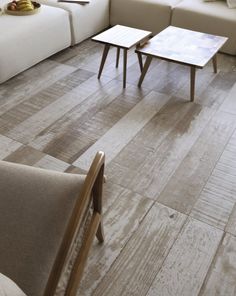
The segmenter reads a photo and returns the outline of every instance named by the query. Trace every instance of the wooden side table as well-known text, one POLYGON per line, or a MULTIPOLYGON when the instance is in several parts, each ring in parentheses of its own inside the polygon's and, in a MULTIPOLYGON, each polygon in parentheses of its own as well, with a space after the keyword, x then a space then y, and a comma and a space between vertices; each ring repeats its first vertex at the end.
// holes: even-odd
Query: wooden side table
POLYGON ((169 26, 146 43, 135 50, 139 57, 141 55, 146 55, 146 61, 141 74, 138 85, 140 87, 143 81, 153 58, 157 58, 171 62, 182 64, 190 67, 190 101, 194 101, 196 69, 202 69, 212 58, 214 72, 217 73, 217 63, 216 54, 228 39, 227 37, 217 36, 171 26, 169 26))
MULTIPOLYGON (((127 64, 127 53, 130 48, 134 46, 139 46, 143 44, 148 40, 152 33, 148 31, 141 30, 119 25, 117 25, 92 38, 92 40, 101 43, 105 45, 98 74, 98 79, 100 79, 104 66, 110 47, 111 46, 117 47, 116 64, 117 68, 119 64, 120 54, 120 50, 123 49, 123 88, 127 87, 126 86, 127 64)), ((142 72, 143 67, 141 54, 138 54, 139 64, 142 72)))

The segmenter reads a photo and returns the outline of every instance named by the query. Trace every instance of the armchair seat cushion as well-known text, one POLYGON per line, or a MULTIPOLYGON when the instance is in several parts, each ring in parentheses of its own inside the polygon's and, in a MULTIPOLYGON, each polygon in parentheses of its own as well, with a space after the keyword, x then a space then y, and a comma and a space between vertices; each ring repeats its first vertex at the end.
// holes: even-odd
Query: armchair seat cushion
POLYGON ((0 161, 0 207, 1 211, 0 220, 0 235, 1 239, 0 250, 0 272, 9 277, 21 287, 27 295, 42 296, 42 291, 44 291, 52 266, 54 262, 63 238, 68 221, 85 180, 85 176, 61 173, 0 161), (36 274, 39 276, 31 276, 36 274))

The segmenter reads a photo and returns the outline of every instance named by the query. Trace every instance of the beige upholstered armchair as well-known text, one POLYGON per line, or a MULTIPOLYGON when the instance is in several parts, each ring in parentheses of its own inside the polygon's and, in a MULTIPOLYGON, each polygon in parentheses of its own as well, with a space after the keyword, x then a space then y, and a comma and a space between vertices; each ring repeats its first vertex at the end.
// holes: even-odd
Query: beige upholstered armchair
POLYGON ((87 175, 78 175, 56 172, 0 161, 0 295, 18 296, 23 295, 32 296, 75 295, 79 284, 91 244, 95 234, 100 242, 104 241, 102 222, 102 191, 104 176, 104 152, 98 152, 91 166, 87 175), (9 278, 15 282, 20 288, 12 283, 9 278))

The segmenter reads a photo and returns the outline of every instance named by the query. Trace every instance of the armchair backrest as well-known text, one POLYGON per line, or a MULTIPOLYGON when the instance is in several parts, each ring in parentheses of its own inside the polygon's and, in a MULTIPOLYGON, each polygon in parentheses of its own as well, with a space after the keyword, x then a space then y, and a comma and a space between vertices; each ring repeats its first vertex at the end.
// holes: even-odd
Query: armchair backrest
POLYGON ((31 296, 53 295, 61 275, 70 247, 73 242, 75 234, 81 222, 92 196, 94 185, 97 181, 99 173, 103 176, 104 154, 98 154, 96 161, 91 168, 87 176, 61 173, 0 161, 0 272, 9 277, 18 284, 27 295, 31 296))

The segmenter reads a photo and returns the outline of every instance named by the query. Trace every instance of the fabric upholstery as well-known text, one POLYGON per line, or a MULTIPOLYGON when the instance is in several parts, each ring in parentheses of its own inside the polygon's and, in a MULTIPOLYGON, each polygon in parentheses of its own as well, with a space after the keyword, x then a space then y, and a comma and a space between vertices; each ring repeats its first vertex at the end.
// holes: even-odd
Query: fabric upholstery
POLYGON ((0 296, 26 296, 26 295, 12 280, 0 273, 0 296))
POLYGON ((228 7, 231 8, 236 8, 236 0, 227 0, 228 7))
POLYGON ((78 197, 86 176, 67 174, 19 165, 0 161, 0 234, 1 239, 0 248, 0 272, 9 277, 21 287, 27 295, 36 296, 42 296, 42 292, 45 288, 47 280, 58 250, 76 199, 78 197))
POLYGON ((182 0, 118 0, 111 0, 111 4, 110 19, 111 25, 119 24, 133 27, 150 31, 155 35, 161 31, 165 28, 170 25, 171 13, 172 7, 179 3, 182 0))
POLYGON ((61 8, 69 12, 71 25, 72 45, 80 42, 88 38, 106 28, 109 26, 109 0, 90 0, 89 4, 80 5, 80 4, 69 3, 59 2, 56 0, 37 0, 41 3, 55 7, 61 8))
POLYGON ((236 9, 229 9, 226 2, 227 1, 204 2, 201 0, 183 0, 173 9, 171 25, 202 32, 223 36, 230 38, 223 47, 221 51, 226 53, 236 55, 236 36, 235 32, 236 24, 236 9))
MULTIPOLYGON (((19 17, 4 14, 0 18, 0 26, 1 30, 0 39, 0 83, 10 78, 59 51, 67 47, 71 44, 71 39, 70 26, 68 14, 65 10, 57 9, 43 5, 40 12, 37 14, 29 16, 17 16, 19 17)), ((0 0, 0 7, 4 5, 9 0, 0 0)))

